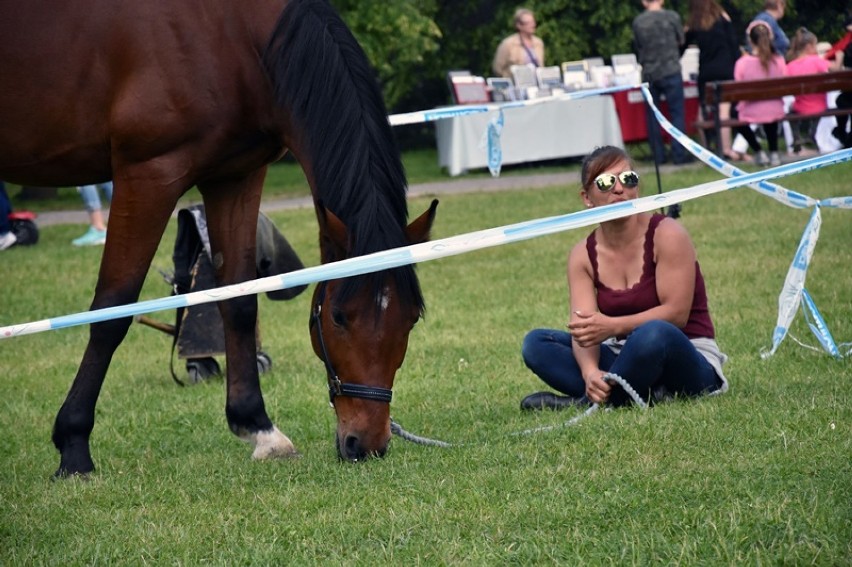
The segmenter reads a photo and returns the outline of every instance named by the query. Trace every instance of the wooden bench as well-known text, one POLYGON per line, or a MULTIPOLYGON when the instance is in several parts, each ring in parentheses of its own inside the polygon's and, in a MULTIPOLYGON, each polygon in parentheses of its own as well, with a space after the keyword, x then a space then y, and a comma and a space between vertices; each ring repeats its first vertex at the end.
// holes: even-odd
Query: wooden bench
MULTIPOLYGON (((739 101, 749 101, 779 98, 789 95, 824 93, 837 90, 844 91, 852 91, 852 69, 834 72, 748 81, 724 81, 708 82, 705 86, 705 95, 704 104, 712 116, 703 120, 699 120, 694 124, 700 133, 710 129, 714 130, 717 151, 722 127, 736 127, 749 124, 737 119, 721 119, 719 115, 719 104, 723 102, 735 103, 739 101)), ((852 114, 852 109, 828 109, 822 113, 806 115, 788 114, 784 120, 788 121, 807 120, 829 116, 848 115, 852 114)))

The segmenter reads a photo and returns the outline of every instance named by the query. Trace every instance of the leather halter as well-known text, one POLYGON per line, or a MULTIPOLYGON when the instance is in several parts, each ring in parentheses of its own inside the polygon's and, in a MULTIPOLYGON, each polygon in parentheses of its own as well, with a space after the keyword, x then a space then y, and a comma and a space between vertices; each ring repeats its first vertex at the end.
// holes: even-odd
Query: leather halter
POLYGON ((382 402, 390 403, 392 399, 392 389, 341 382, 330 360, 322 332, 321 314, 326 292, 327 282, 324 281, 320 283, 318 298, 311 315, 311 325, 315 325, 324 363, 326 367, 328 379, 329 400, 333 407, 336 396, 341 396, 365 399, 382 402))

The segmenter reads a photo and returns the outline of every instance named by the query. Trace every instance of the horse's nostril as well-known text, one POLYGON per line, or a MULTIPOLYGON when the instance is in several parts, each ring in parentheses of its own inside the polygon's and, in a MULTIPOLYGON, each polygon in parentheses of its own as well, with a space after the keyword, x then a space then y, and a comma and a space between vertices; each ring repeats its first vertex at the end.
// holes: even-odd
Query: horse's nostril
POLYGON ((348 460, 355 461, 366 457, 366 453, 361 446, 360 439, 355 435, 347 435, 344 440, 344 455, 348 460))

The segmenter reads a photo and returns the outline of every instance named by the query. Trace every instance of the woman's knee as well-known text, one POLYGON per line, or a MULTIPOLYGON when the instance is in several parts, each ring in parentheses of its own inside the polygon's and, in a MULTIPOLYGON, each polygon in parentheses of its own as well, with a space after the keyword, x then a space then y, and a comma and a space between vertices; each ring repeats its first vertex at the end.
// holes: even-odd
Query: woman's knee
POLYGON ((522 347, 521 352, 523 360, 529 365, 531 361, 537 360, 541 344, 544 340, 544 329, 534 329, 526 334, 522 343, 522 347))
POLYGON ((634 331, 634 333, 645 333, 655 335, 668 335, 674 333, 682 333, 682 331, 675 325, 667 321, 659 319, 661 320, 651 320, 637 327, 634 331))
POLYGON ((535 365, 541 361, 546 362, 552 354, 551 347, 560 342, 555 336, 558 331, 547 329, 535 329, 528 332, 524 338, 521 351, 522 357, 525 362, 528 366, 535 365))
POLYGON ((643 351, 649 351, 656 352, 662 350, 672 341, 685 336, 682 331, 672 323, 662 320, 652 320, 637 327, 631 335, 628 340, 636 346, 641 347, 643 351))

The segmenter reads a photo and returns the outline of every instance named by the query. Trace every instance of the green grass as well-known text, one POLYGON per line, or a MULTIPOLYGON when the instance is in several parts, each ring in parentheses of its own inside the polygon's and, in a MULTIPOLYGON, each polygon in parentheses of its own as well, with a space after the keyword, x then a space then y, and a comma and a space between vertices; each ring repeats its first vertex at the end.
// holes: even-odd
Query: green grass
MULTIPOLYGON (((776 356, 762 361, 759 350, 769 346, 781 285, 810 212, 785 207, 746 188, 686 203, 683 220, 697 245, 721 347, 732 357, 726 371, 733 388, 725 397, 661 405, 649 411, 625 410, 595 414, 574 427, 522 437, 508 433, 566 421, 572 413, 520 413, 519 399, 542 386, 520 361, 519 346, 526 331, 539 326, 561 327, 566 317, 565 254, 587 229, 424 263, 418 269, 428 304, 427 316, 412 332, 407 358, 397 377, 392 415, 411 432, 464 444, 452 449, 422 447, 395 439, 385 460, 350 465, 337 462, 332 443, 335 419, 327 403, 323 366, 312 353, 307 332, 309 292, 289 302, 260 301, 262 340, 275 365, 262 379, 268 412, 304 455, 297 461, 252 463, 249 450, 226 429, 222 380, 186 388, 175 387, 168 374, 169 336, 135 324, 115 356, 99 402, 92 446, 97 470, 90 480, 49 481, 59 459, 49 439, 52 421, 66 393, 85 344, 87 329, 78 327, 0 341, 0 464, 0 564, 341 564, 346 565, 653 564, 847 564, 852 553, 852 404, 850 359, 836 360, 785 340, 776 356)), ((101 250, 68 247, 80 226, 50 226, 35 248, 14 248, 1 254, 0 326, 84 311, 91 299, 101 250)), ((578 209, 576 187, 442 197, 433 236, 437 238, 578 209)), ((852 210, 824 210, 820 237, 806 284, 838 341, 852 341, 852 210)), ((317 263, 316 224, 311 210, 292 210, 271 215, 308 265, 317 263)), ((782 184, 815 197, 847 195, 852 166, 846 164, 785 179, 782 184)), ((666 177, 666 187, 682 187, 716 178, 712 172, 692 167, 666 177)), ((167 296, 169 289, 153 268, 142 294, 145 299, 167 296)), ((175 226, 165 236, 154 265, 168 270, 175 226)), ((792 332, 802 341, 815 344, 798 313, 792 332)), ((427 208, 427 199, 411 202, 412 216, 427 208)), ((152 315, 169 321, 173 311, 152 315)))

